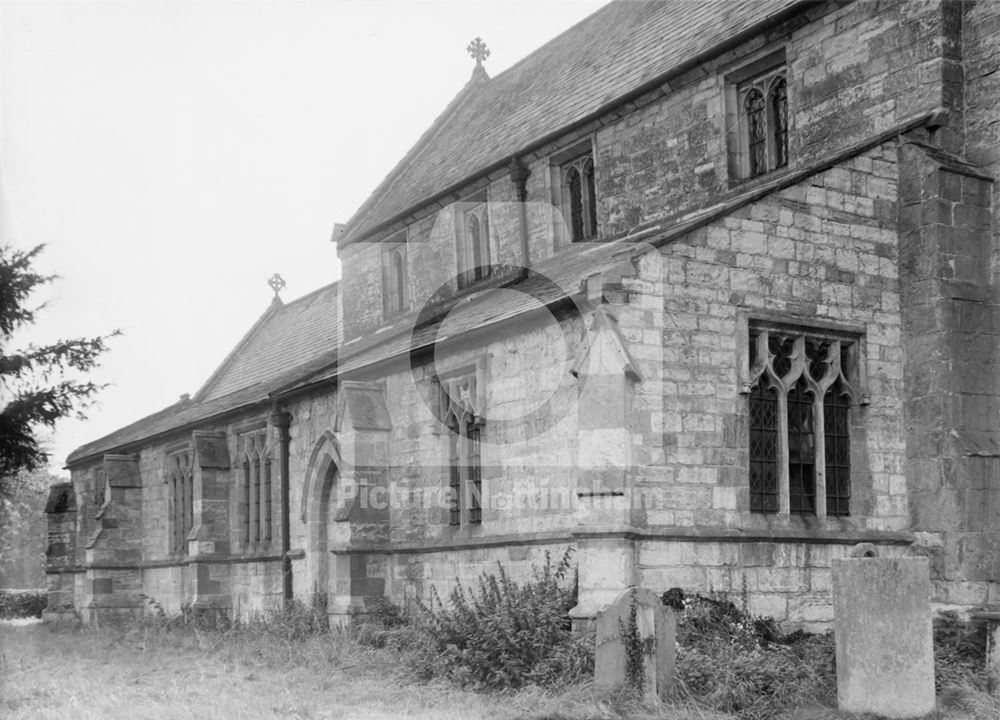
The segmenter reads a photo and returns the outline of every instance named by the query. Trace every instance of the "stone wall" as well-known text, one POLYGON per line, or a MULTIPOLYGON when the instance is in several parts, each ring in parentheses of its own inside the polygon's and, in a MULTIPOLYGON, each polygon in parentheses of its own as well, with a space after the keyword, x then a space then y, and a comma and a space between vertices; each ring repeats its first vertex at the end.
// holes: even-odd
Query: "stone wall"
POLYGON ((996 421, 1000 411, 1000 307, 991 269, 995 240, 991 211, 992 181, 977 169, 938 152, 918 136, 903 147, 901 174, 901 276, 904 304, 904 343, 907 385, 906 410, 909 426, 906 471, 913 503, 912 524, 931 559, 931 574, 938 600, 977 604, 1000 601, 1000 587, 996 580, 1000 571, 1000 500, 995 489, 1000 473, 1000 438, 996 421))

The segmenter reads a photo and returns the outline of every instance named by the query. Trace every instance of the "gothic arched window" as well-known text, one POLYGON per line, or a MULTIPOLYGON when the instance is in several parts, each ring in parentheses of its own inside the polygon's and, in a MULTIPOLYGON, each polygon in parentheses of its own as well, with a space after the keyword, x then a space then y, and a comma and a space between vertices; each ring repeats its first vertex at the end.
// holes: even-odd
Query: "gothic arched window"
POLYGON ((726 93, 731 115, 738 116, 738 121, 732 127, 730 138, 731 168, 738 178, 750 179, 788 165, 788 139, 789 129, 787 73, 784 64, 777 64, 762 73, 750 74, 755 71, 750 68, 733 74, 737 79, 731 80, 726 93))
POLYGON ((167 462, 167 480, 169 500, 169 512, 170 548, 172 553, 187 554, 187 537, 193 525, 193 476, 190 452, 186 450, 169 455, 167 462))
POLYGON ((597 211, 595 181, 595 169, 592 155, 589 153, 561 166, 561 187, 563 220, 568 224, 572 242, 577 242, 595 237, 597 233, 597 211))
POLYGON ((749 491, 751 512, 766 513, 784 512, 803 515, 848 515, 851 492, 849 415, 855 393, 850 380, 855 372, 857 339, 813 332, 776 328, 751 328, 749 349, 748 417, 749 437, 749 491))
POLYGON ((386 319, 406 310, 408 306, 408 277, 406 235, 404 230, 383 243, 382 258, 383 315, 386 319))
POLYGON ((448 428, 449 488, 451 496, 450 501, 449 524, 457 526, 475 525, 482 523, 481 435, 484 423, 475 411, 476 381, 474 375, 463 375, 443 382, 441 388, 445 424, 448 428))
POLYGON ((239 436, 239 465, 241 473, 241 497, 240 516, 241 538, 244 550, 266 547, 272 541, 272 477, 270 452, 267 446, 267 433, 266 428, 239 436))
POLYGON ((462 288, 491 276, 492 272, 489 236, 488 207, 486 202, 480 202, 465 210, 463 224, 458 240, 458 253, 459 287, 462 288))

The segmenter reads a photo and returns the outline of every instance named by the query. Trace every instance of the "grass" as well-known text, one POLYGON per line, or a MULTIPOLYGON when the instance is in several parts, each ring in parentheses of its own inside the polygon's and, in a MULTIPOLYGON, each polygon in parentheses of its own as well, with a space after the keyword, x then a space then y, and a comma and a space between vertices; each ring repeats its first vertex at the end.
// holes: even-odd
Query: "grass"
MULTIPOLYGON (((592 682, 592 637, 570 635, 564 614, 574 601, 572 585, 560 586, 566 559, 554 566, 549 563, 522 587, 500 572, 496 577, 484 575, 475 589, 455 591, 447 602, 403 610, 386 601, 350 632, 330 631, 322 601, 310 608, 300 603, 239 622, 209 622, 188 612, 168 618, 153 598, 146 598, 152 616, 97 628, 57 628, 26 619, 0 621, 0 717, 7 718, 359 718, 477 718, 501 720, 861 720, 837 711, 834 639, 829 635, 783 634, 775 621, 750 615, 725 598, 665 594, 665 601, 679 610, 677 684, 668 702, 642 705, 635 690, 599 691, 592 682)), ((982 720, 1000 717, 1000 702, 985 692, 985 634, 953 617, 942 617, 935 623, 935 655, 940 707, 926 720, 982 720)))
MULTIPOLYGON (((529 687, 513 692, 475 693, 444 681, 421 682, 399 650, 362 646, 345 633, 320 633, 294 639, 253 628, 230 631, 205 630, 159 620, 122 628, 56 630, 45 625, 0 624, 0 716, 11 720, 55 718, 103 719, 218 718, 343 718, 366 720, 398 718, 515 720, 731 720, 736 716, 712 710, 690 700, 645 707, 625 692, 600 692, 589 682, 552 690, 529 687)), ((983 720, 1000 716, 1000 703, 973 689, 949 687, 941 694, 941 708, 931 720, 983 720)), ((787 720, 847 720, 853 716, 817 706, 798 708, 770 716, 787 720)))
MULTIPOLYGON (((398 718, 511 720, 517 719, 621 718, 632 709, 644 711, 629 698, 596 692, 589 682, 552 693, 531 687, 514 693, 481 694, 462 690, 448 682, 418 682, 397 652, 361 646, 343 634, 319 635, 292 642, 253 633, 223 633, 193 629, 141 626, 124 630, 54 630, 44 625, 16 626, 0 624, 0 716, 9 720, 57 718, 124 720, 203 718, 346 718, 362 720, 386 720, 398 718)), ((678 720, 712 720, 723 717, 693 708, 679 708, 678 720)))

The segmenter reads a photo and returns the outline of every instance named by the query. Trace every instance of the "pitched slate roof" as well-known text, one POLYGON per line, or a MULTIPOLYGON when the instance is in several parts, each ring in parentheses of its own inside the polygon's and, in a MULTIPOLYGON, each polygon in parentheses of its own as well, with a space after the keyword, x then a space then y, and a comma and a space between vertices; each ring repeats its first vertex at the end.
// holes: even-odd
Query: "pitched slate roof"
POLYGON ((156 436, 267 401, 273 391, 315 371, 335 364, 341 336, 338 284, 334 283, 286 304, 273 302, 195 396, 181 401, 76 449, 67 457, 67 465, 112 451, 121 451, 156 436))
POLYGON ((496 77, 485 81, 477 74, 348 222, 342 243, 356 240, 414 210, 438 194, 452 190, 571 127, 617 105, 632 92, 664 78, 698 56, 803 2, 799 0, 617 0, 585 19, 496 77))
POLYGON ((259 382, 265 382, 293 365, 298 365, 338 346, 341 338, 341 326, 339 320, 339 295, 337 283, 333 283, 287 304, 273 303, 194 397, 197 401, 214 399, 259 382))

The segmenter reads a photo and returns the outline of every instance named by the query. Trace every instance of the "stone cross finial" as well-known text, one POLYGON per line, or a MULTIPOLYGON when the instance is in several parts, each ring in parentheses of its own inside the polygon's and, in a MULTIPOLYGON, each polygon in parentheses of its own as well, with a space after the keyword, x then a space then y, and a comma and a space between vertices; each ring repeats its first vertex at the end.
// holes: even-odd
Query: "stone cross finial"
POLYGON ((482 63, 490 56, 490 51, 480 37, 477 37, 468 45, 467 50, 471 57, 476 60, 477 66, 482 66, 482 63))
POLYGON ((279 293, 286 285, 284 279, 277 273, 276 273, 270 277, 267 282, 274 292, 275 298, 279 298, 279 293))

